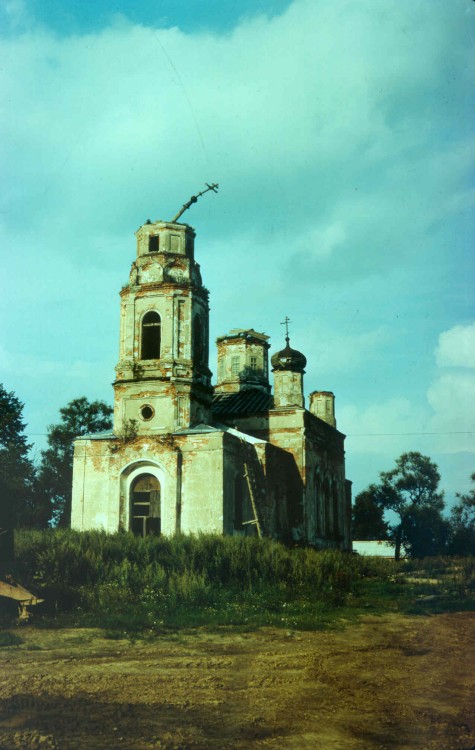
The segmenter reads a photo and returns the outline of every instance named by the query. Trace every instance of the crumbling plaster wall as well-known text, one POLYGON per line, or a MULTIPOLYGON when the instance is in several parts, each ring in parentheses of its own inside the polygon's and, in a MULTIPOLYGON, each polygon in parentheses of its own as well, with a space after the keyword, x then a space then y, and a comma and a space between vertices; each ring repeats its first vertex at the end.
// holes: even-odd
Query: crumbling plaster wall
POLYGON ((75 444, 72 521, 72 527, 80 530, 102 528, 109 532, 115 532, 120 528, 129 529, 130 495, 130 485, 134 478, 142 473, 153 473, 161 484, 161 528, 163 534, 170 535, 180 531, 187 533, 208 532, 223 533, 223 433, 217 432, 211 434, 148 436, 142 436, 127 440, 77 440, 75 444))
POLYGON ((161 487, 161 512, 163 533, 168 534, 174 533, 176 529, 176 451, 158 438, 144 436, 130 440, 114 439, 109 440, 95 439, 79 439, 75 441, 73 468, 72 527, 81 530, 100 528, 112 533, 122 528, 129 529, 129 488, 137 469, 142 473, 154 473, 159 480, 161 487))
POLYGON ((180 436, 175 439, 182 456, 181 520, 180 530, 185 533, 205 532, 210 533, 224 533, 224 505, 223 482, 224 471, 223 442, 223 432, 215 432, 180 436))
POLYGON ((240 337, 235 339, 231 338, 225 341, 218 341, 217 367, 218 365, 216 393, 232 393, 247 387, 255 387, 268 382, 268 363, 266 346, 261 342, 256 342, 240 337))

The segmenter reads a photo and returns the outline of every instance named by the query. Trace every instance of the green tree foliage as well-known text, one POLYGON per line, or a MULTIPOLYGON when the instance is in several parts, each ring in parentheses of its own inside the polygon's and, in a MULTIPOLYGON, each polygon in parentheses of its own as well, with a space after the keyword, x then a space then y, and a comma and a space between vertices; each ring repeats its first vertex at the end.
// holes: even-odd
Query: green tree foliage
POLYGON ((368 489, 358 494, 355 499, 352 511, 352 538, 356 540, 386 540, 388 537, 388 523, 384 521, 384 511, 382 507, 375 502, 375 485, 371 485, 368 489))
POLYGON ((400 558, 401 546, 404 546, 409 555, 418 557, 439 554, 444 551, 449 527, 441 515, 444 507, 443 493, 438 490, 440 479, 437 465, 428 457, 416 452, 410 452, 401 455, 396 461, 396 467, 390 471, 380 473, 381 483, 377 485, 371 485, 366 492, 371 496, 372 500, 383 512, 392 511, 391 515, 396 517, 396 521, 389 524, 389 537, 394 541, 396 559, 400 558))
POLYGON ((22 417, 23 405, 13 392, 7 392, 4 387, 0 384, 0 527, 9 528, 21 525, 30 525, 34 517, 34 508, 32 504, 32 489, 34 477, 34 467, 28 455, 30 447, 24 434, 25 424, 22 417))
POLYGON ((103 401, 95 401, 91 402, 85 397, 72 400, 66 407, 60 409, 61 420, 58 424, 49 426, 47 439, 48 447, 42 454, 38 475, 37 492, 39 503, 50 502, 50 517, 54 525, 64 527, 69 526, 71 515, 73 442, 76 437, 109 429, 112 425, 112 408, 103 401))
MULTIPOLYGON (((451 510, 449 552, 452 554, 464 556, 469 555, 475 555, 475 486, 466 495, 456 493, 458 501, 451 510)), ((475 485, 475 473, 473 473, 470 478, 475 485)))
POLYGON ((413 507, 404 514, 403 527, 403 542, 411 557, 419 558, 444 554, 448 539, 450 526, 448 520, 444 518, 439 508, 427 505, 413 507))

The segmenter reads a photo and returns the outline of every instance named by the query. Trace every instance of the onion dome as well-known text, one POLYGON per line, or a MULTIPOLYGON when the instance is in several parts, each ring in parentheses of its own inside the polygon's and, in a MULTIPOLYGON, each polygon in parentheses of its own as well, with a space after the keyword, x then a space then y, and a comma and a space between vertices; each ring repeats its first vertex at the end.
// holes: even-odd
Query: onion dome
POLYGON ((307 362, 307 360, 303 353, 290 347, 289 342, 289 337, 286 335, 286 347, 282 350, 274 354, 271 359, 271 363, 274 371, 282 371, 303 372, 307 362))

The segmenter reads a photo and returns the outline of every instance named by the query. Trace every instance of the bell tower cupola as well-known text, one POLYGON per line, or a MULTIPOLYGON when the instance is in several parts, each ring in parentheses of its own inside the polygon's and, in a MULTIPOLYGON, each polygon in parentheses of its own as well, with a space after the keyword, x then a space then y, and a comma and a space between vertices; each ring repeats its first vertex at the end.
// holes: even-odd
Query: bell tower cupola
POLYGON ((209 333, 209 311, 208 292, 202 283, 199 265, 194 258, 195 231, 188 225, 175 222, 148 221, 136 231, 137 254, 130 271, 129 281, 120 291, 121 303, 119 361, 116 368, 114 422, 114 432, 119 435, 132 431, 138 434, 163 434, 209 421, 212 391, 210 371, 208 365, 209 333))
POLYGON ((273 355, 271 360, 274 376, 274 408, 291 407, 304 407, 303 378, 307 361, 305 356, 300 352, 290 347, 290 342, 288 330, 289 319, 286 317, 284 323, 286 326, 286 347, 273 355))

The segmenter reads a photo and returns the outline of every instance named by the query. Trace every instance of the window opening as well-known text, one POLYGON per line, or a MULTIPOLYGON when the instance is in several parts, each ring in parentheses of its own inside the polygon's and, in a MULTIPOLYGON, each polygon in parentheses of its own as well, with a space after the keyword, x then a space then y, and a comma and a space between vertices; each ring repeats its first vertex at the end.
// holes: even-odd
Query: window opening
POLYGON ((131 487, 130 508, 130 529, 136 535, 144 537, 152 533, 160 534, 161 530, 161 499, 160 484, 157 478, 150 474, 143 474, 136 478, 131 487))
POLYGON ((142 321, 141 354, 141 359, 160 359, 161 332, 161 323, 159 314, 155 311, 151 311, 146 313, 142 321))
POLYGON ((250 367, 252 370, 256 370, 257 368, 257 356, 251 356, 250 359, 250 367))
POLYGON ((200 364, 203 360, 203 330, 201 321, 200 317, 196 315, 193 322, 193 352, 194 354, 193 359, 195 364, 200 364))
POLYGON ((155 413, 153 408, 149 405, 145 405, 141 407, 140 411, 142 418, 146 421, 148 421, 152 419, 155 413))
POLYGON ((332 494, 333 516, 333 534, 336 540, 339 538, 339 523, 338 500, 338 488, 336 483, 334 481, 332 488, 332 494))
POLYGON ((148 249, 149 253, 158 252, 159 248, 159 238, 158 234, 153 236, 149 236, 149 245, 148 249))
POLYGON ((323 486, 324 519, 324 533, 326 537, 330 537, 332 532, 332 514, 331 516, 332 509, 329 480, 326 479, 323 486))
POLYGON ((322 495, 320 478, 317 472, 315 478, 315 503, 316 525, 316 530, 317 536, 321 536, 323 528, 323 521, 322 517, 323 513, 322 502, 322 495))

